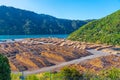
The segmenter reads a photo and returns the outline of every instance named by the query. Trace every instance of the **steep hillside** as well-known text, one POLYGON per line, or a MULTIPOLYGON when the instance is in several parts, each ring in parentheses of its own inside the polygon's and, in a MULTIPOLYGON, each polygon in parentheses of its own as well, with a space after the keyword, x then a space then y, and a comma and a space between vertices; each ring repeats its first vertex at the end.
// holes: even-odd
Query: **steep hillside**
POLYGON ((73 40, 86 42, 99 43, 103 43, 113 45, 120 45, 120 10, 116 11, 116 12, 101 19, 94 21, 91 22, 83 26, 71 34, 68 38, 69 39, 73 40))
POLYGON ((36 34, 68 34, 79 28, 81 26, 85 24, 90 21, 92 20, 81 21, 79 20, 75 20, 59 19, 48 15, 42 14, 37 14, 33 12, 25 10, 23 10, 11 7, 1 6, 0 7, 0 35, 8 35, 8 34, 12 35, 16 34, 14 35, 21 35, 28 34, 26 35, 33 34, 31 35, 36 34))

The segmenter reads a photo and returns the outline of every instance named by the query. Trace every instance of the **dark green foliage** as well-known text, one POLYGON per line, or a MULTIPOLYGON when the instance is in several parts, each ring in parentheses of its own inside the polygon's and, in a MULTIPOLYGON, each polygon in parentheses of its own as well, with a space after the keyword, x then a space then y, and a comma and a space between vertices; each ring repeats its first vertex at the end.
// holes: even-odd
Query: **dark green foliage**
POLYGON ((7 58, 7 57, 4 56, 0 54, 0 80, 11 80, 10 74, 11 72, 9 62, 7 58))
POLYGON ((68 39, 82 41, 86 42, 99 43, 103 43, 111 45, 120 45, 120 10, 118 10, 118 11, 110 15, 108 15, 108 16, 98 20, 94 21, 91 22, 83 26, 76 31, 71 34, 68 38, 68 39))
POLYGON ((65 80, 77 80, 82 79, 83 75, 82 77, 82 74, 78 73, 80 72, 76 70, 77 69, 71 68, 66 67, 62 69, 61 74, 64 76, 65 80))
POLYGON ((12 35, 21 35, 28 34, 26 35, 41 34, 68 34, 79 28, 81 26, 85 24, 90 21, 92 20, 81 21, 79 20, 75 20, 59 19, 48 15, 40 14, 36 14, 36 13, 24 10, 17 9, 12 7, 0 6, 0 35, 5 35, 9 34, 12 35))

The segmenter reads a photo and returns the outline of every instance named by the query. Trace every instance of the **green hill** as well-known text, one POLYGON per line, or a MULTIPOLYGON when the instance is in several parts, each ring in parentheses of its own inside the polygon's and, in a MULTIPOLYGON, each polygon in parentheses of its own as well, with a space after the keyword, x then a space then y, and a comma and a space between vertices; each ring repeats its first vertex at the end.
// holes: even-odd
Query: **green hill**
POLYGON ((53 17, 48 15, 42 14, 38 14, 30 11, 18 9, 13 7, 0 6, 0 35, 21 35, 28 34, 26 35, 41 34, 68 34, 79 28, 81 26, 89 22, 89 20, 84 21, 80 20, 75 20, 61 19, 53 17))
POLYGON ((120 45, 120 10, 116 11, 116 12, 101 19, 93 21, 83 26, 71 34, 69 34, 71 35, 67 38, 73 40, 86 42, 97 43, 103 43, 113 45, 120 45))

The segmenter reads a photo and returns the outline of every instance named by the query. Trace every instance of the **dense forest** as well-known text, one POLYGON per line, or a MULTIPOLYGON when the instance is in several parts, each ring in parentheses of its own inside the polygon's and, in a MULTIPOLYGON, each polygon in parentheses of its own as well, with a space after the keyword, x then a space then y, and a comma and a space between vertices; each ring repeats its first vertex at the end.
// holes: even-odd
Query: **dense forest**
POLYGON ((105 17, 101 19, 93 21, 83 26, 71 34, 68 38, 68 39, 82 41, 86 42, 90 42, 95 43, 93 42, 98 43, 103 43, 111 45, 120 45, 120 10, 119 10, 114 13, 112 13, 112 14, 105 17))
POLYGON ((18 9, 17 8, 2 6, 0 6, 0 35, 22 35, 26 34, 26 35, 43 34, 68 34, 79 28, 81 26, 85 24, 90 21, 92 20, 84 20, 86 21, 78 20, 73 20, 61 19, 53 17, 48 15, 42 14, 38 14, 30 11, 18 9))

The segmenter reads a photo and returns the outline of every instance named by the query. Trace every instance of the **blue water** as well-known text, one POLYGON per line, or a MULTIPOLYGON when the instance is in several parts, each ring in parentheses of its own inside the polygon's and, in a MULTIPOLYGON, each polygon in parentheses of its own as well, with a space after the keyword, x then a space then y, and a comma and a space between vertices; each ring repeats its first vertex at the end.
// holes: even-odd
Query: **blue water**
POLYGON ((59 35, 0 35, 0 40, 13 39, 18 39, 31 38, 67 38, 68 36, 68 34, 61 34, 59 35))

